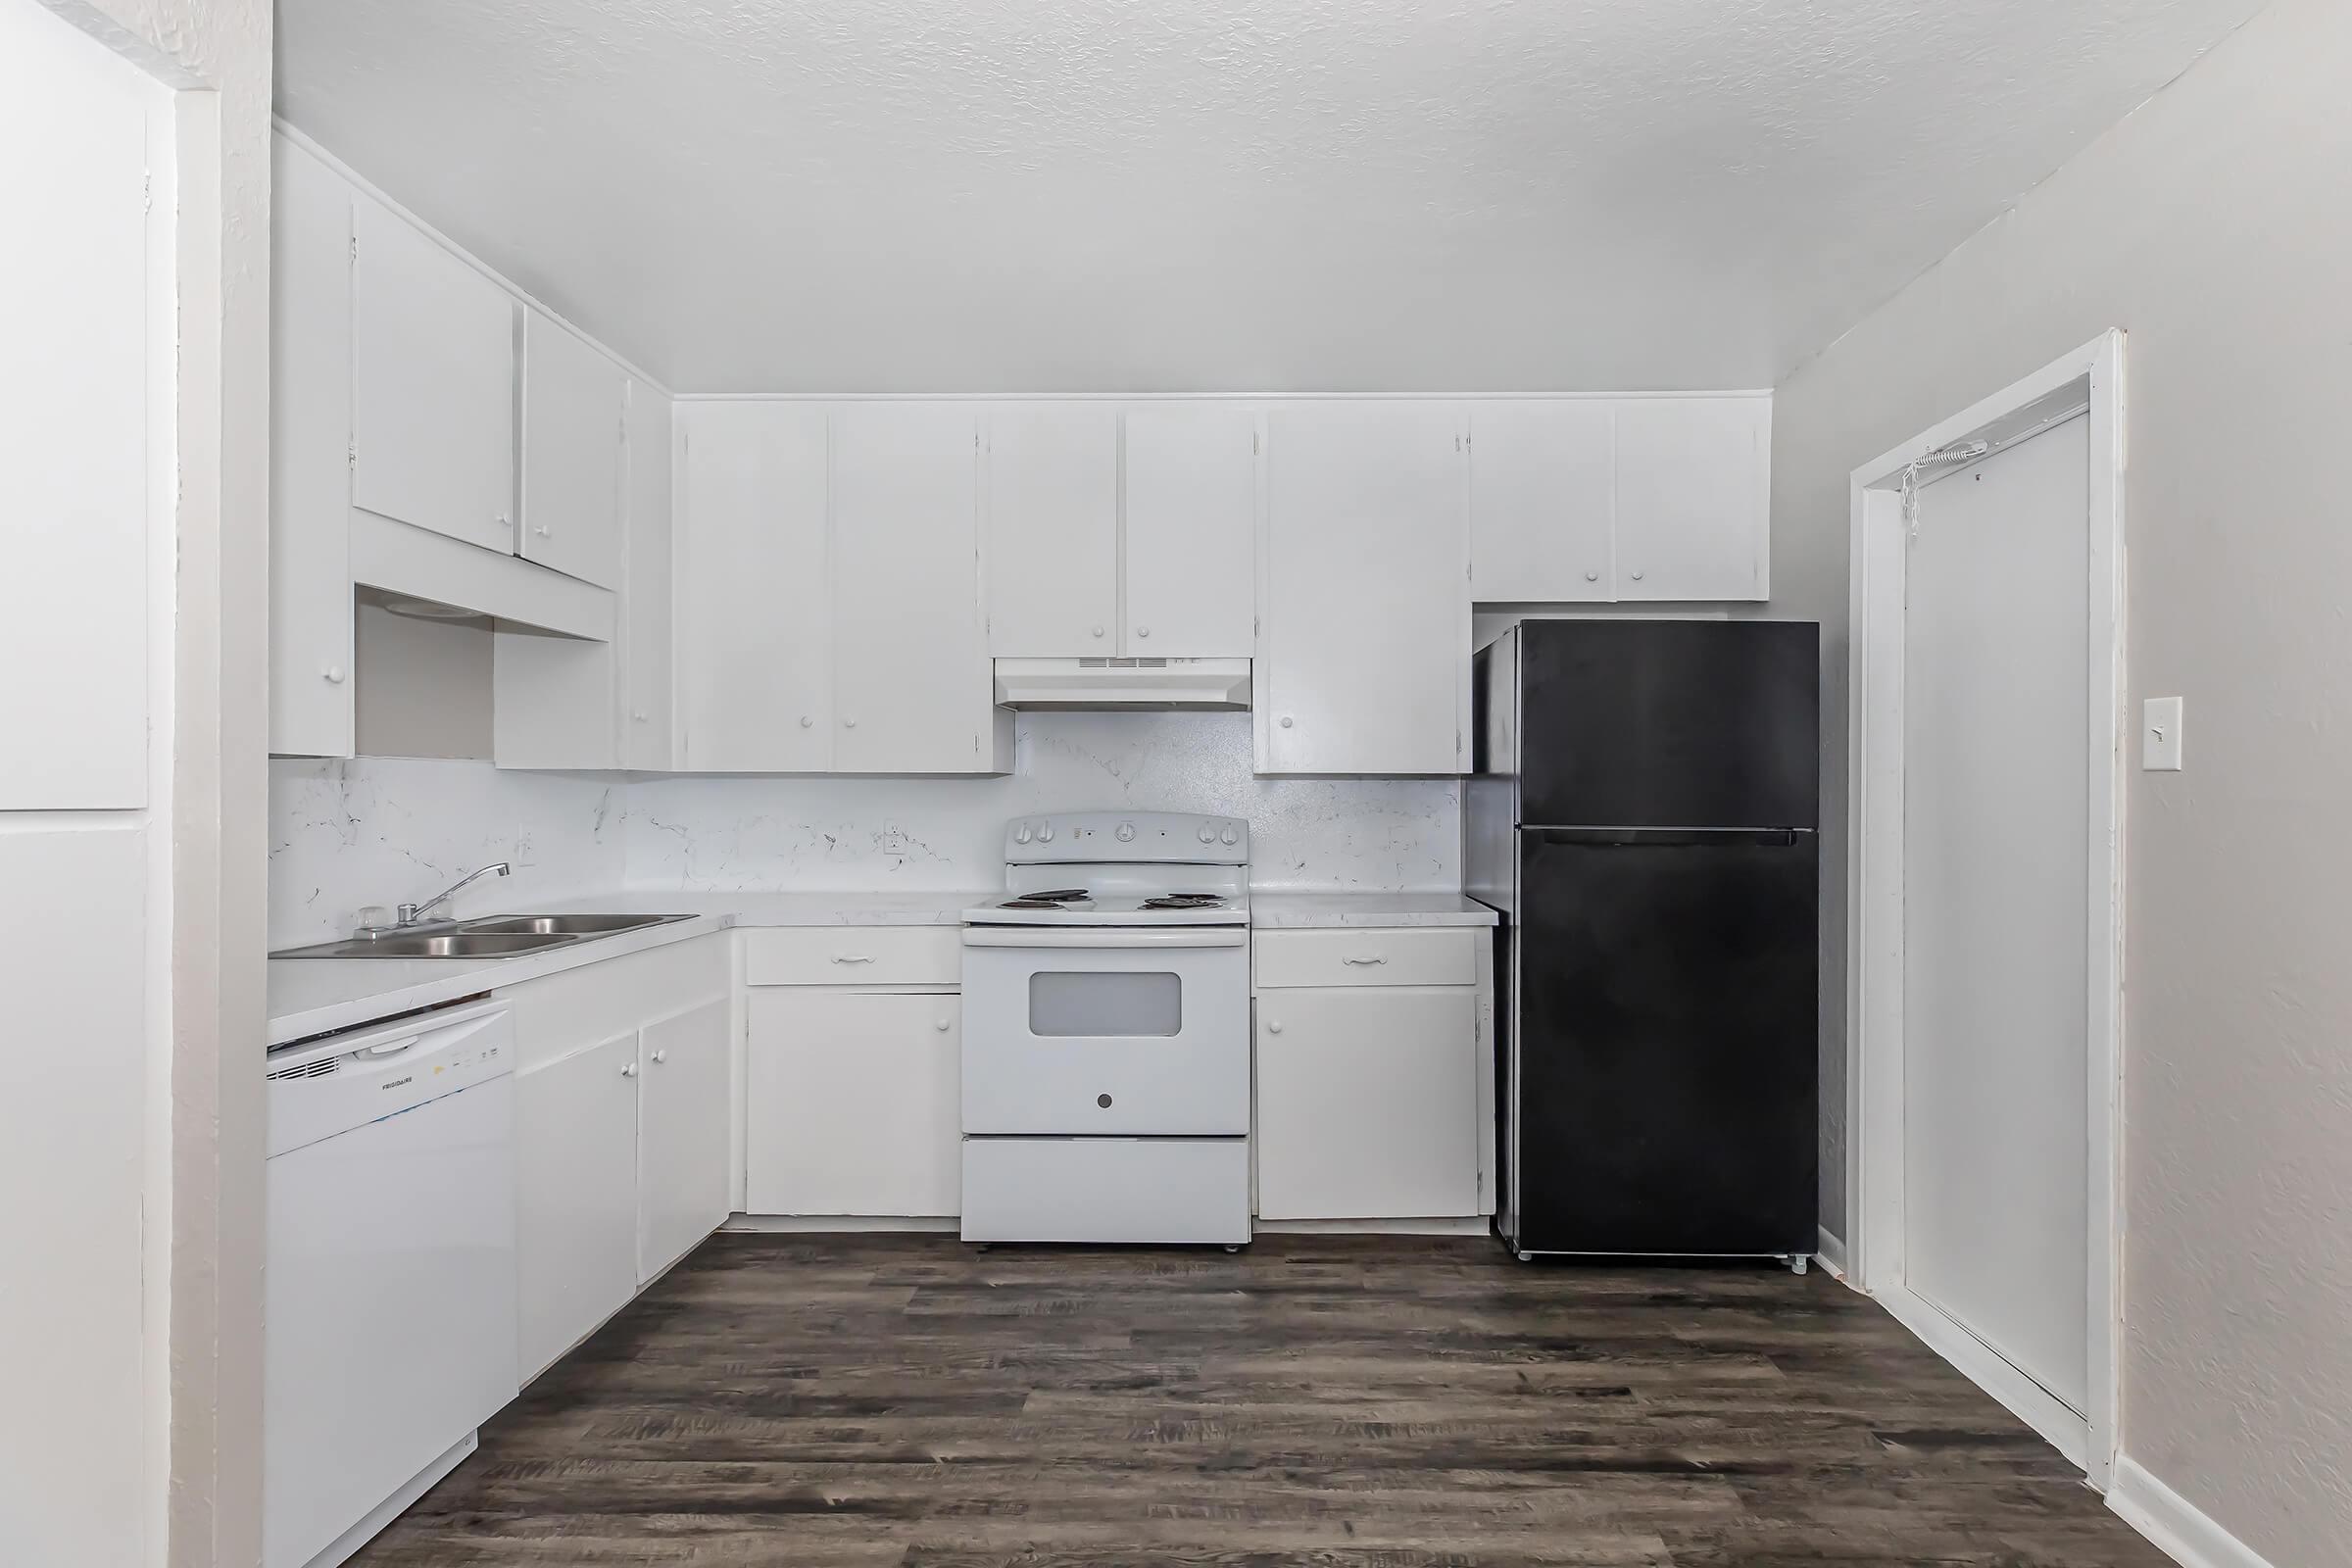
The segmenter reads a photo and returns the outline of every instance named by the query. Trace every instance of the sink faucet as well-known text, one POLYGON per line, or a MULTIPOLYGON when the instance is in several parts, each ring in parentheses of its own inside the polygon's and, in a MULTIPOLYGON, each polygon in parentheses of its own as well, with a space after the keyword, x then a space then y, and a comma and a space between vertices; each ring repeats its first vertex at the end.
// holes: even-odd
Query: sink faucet
POLYGON ((470 872, 443 891, 420 903, 402 903, 397 907, 395 928, 404 928, 417 924, 425 914, 445 904, 457 893, 477 879, 494 873, 502 878, 510 873, 511 867, 508 862, 496 862, 470 872))

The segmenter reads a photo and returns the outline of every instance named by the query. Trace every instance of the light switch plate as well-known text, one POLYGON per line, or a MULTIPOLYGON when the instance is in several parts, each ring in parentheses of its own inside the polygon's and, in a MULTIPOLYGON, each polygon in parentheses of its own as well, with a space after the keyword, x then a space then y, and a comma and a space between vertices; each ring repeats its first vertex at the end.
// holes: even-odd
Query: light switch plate
POLYGON ((2182 730, 2183 718, 2183 698, 2175 696, 2146 699, 2143 705, 2142 740, 2143 744, 2142 769, 2152 771, 2179 771, 2183 769, 2182 730))

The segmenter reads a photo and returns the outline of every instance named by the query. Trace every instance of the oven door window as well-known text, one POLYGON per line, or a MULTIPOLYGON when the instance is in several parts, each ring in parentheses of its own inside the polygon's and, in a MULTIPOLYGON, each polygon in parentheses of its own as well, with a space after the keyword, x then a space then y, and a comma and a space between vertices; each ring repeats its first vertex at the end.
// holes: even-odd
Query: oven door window
POLYGON ((1182 1032, 1182 987, 1179 976, 1171 972, 1100 971, 1039 971, 1029 975, 1028 1024, 1031 1035, 1046 1038, 1168 1038, 1182 1032))

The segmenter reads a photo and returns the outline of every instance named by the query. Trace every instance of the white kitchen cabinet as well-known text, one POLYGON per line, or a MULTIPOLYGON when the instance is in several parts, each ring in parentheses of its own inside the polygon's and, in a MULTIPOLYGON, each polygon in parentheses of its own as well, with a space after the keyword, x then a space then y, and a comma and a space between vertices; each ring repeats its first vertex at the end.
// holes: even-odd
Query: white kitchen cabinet
POLYGON ((666 770, 676 765, 672 726, 673 614, 672 513, 673 434, 672 400, 652 386, 632 378, 627 394, 625 591, 621 608, 623 691, 620 742, 622 767, 640 770, 666 770))
POLYGON ((1124 435, 1124 572, 1123 654, 1175 658, 1250 658, 1254 643, 1256 485, 1259 415, 1248 405, 1174 402, 1138 406, 1126 414, 1124 435))
POLYGON ((948 403, 860 403, 836 406, 832 422, 832 494, 833 770, 856 773, 977 773, 1005 771, 1010 761, 1010 715, 993 706, 993 676, 983 621, 978 562, 978 415, 972 405, 948 403))
POLYGON ((985 428, 989 648, 998 657, 1076 657, 1113 655, 1118 643, 1118 581, 1119 422, 1116 405, 1098 402, 1011 402, 990 408, 985 428))
POLYGON ((1618 596, 1613 560, 1615 533, 1616 403, 1596 399, 1481 401, 1471 405, 1469 416, 1470 500, 1473 598, 1492 603, 1606 602, 1618 596))
MULTIPOLYGON (((682 765, 694 771, 822 771, 833 764, 833 599, 827 550, 827 414, 822 405, 763 402, 690 402, 676 409, 676 571, 675 686, 682 765)), ((902 637, 927 653, 928 636, 904 626, 902 637)))
POLYGON ((646 1026, 639 1033, 640 1093, 637 1149, 637 1282, 649 1282, 711 1233, 729 1214, 729 1140, 723 1136, 730 1102, 732 999, 723 996, 646 1026))
POLYGON ((959 997, 953 994, 853 992, 798 988, 760 988, 751 993, 747 1056, 746 1199, 749 1212, 787 1215, 953 1216, 960 1209, 959 997))
MULTIPOLYGON (((639 1038, 634 1027, 568 1056, 523 1071, 516 1077, 516 1218, 520 1365, 532 1377, 633 1298, 639 1283, 637 1171, 639 1038)), ((706 1135, 724 1148, 723 1128, 715 1126, 706 1135)))
POLYGON ((353 213, 351 433, 352 504, 369 512, 501 553, 514 553, 514 308, 513 298, 482 272, 365 195, 355 196, 353 213))
POLYGON ((1734 601, 1765 599, 1768 593, 1771 399, 1759 396, 1627 399, 1617 404, 1617 597, 1630 601, 1734 601))
POLYGON ((1478 991, 1473 987, 1336 987, 1267 990, 1257 997, 1256 1111, 1257 1212, 1262 1219, 1421 1218, 1473 1216, 1492 1206, 1482 1201, 1478 1048, 1478 991))
POLYGON ((1266 416, 1266 515, 1260 538, 1262 624, 1254 672, 1259 773, 1444 774, 1463 769, 1471 649, 1462 416, 1457 404, 1368 400, 1277 405, 1266 416))
POLYGON ((270 751, 276 755, 349 757, 355 750, 354 606, 350 569, 351 440, 351 190, 310 152, 278 137, 272 139, 270 618, 270 751))
POLYGON ((530 562, 609 589, 621 586, 624 420, 628 376, 613 361, 540 311, 523 310, 521 485, 517 554, 530 562))

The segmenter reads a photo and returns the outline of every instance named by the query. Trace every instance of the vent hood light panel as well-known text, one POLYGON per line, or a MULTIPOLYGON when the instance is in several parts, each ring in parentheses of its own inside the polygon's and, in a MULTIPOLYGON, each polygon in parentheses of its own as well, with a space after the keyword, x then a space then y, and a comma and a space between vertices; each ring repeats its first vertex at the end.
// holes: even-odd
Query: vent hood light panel
POLYGON ((1087 658, 995 660, 996 703, 1018 710, 1246 710, 1250 707, 1251 666, 1249 659, 1087 658))

